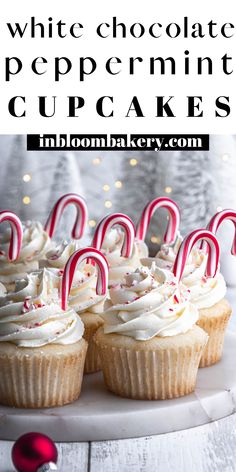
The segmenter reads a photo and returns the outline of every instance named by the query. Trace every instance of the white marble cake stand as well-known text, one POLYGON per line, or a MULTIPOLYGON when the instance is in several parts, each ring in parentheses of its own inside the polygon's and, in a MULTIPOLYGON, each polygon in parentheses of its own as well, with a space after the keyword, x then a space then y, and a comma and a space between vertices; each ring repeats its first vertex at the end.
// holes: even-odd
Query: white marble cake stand
POLYGON ((194 394, 174 400, 162 401, 136 401, 120 398, 106 391, 100 374, 87 375, 84 381, 82 395, 78 401, 70 405, 59 408, 36 410, 26 410, 0 407, 0 439, 14 440, 24 433, 30 431, 45 432, 56 441, 90 441, 111 440, 162 434, 187 429, 206 424, 232 414, 236 411, 236 334, 228 333, 226 337, 223 357, 221 362, 214 366, 199 370, 196 390, 194 394))

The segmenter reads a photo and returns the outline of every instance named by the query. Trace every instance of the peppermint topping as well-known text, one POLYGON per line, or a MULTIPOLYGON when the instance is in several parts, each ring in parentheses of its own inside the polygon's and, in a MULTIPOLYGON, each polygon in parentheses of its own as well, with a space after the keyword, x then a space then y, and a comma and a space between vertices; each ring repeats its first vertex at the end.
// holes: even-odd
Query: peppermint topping
POLYGON ((179 304, 180 303, 178 298, 175 294, 173 298, 174 298, 174 303, 179 304))

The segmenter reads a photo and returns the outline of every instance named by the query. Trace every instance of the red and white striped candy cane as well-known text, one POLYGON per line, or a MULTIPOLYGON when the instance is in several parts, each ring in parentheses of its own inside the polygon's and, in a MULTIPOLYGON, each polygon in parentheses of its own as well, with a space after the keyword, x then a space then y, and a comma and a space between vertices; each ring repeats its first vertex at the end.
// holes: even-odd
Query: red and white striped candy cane
POLYGON ((141 217, 137 225, 136 230, 136 238, 139 240, 144 240, 150 224, 151 219, 158 208, 164 208, 168 210, 170 218, 169 219, 166 232, 164 236, 164 243, 170 244, 174 242, 176 238, 179 227, 180 221, 180 213, 178 205, 170 199, 166 197, 158 197, 147 204, 143 210, 141 217))
POLYGON ((9 223, 11 227, 11 235, 9 249, 8 253, 8 257, 10 261, 15 261, 19 256, 21 248, 23 236, 23 229, 22 224, 20 220, 16 214, 10 211, 1 211, 0 214, 0 223, 4 222, 5 221, 9 222, 9 223))
MULTIPOLYGON (((232 255, 236 255, 236 211, 231 209, 225 209, 217 213, 212 217, 207 226, 207 229, 211 231, 212 233, 216 234, 217 231, 219 227, 223 222, 225 220, 233 221, 231 222, 234 224, 235 232, 231 251, 232 255)), ((201 248, 206 251, 206 245, 202 243, 201 248)))
POLYGON ((105 295, 107 291, 108 283, 108 265, 105 256, 99 251, 97 249, 88 247, 75 251, 70 257, 65 267, 63 274, 62 280, 61 297, 62 309, 65 310, 67 306, 67 301, 73 280, 75 270, 78 264, 79 264, 85 260, 93 260, 97 264, 98 270, 98 276, 97 280, 96 293, 99 295, 105 295))
POLYGON ((182 277, 185 267, 187 261, 190 253, 194 246, 198 241, 202 240, 206 241, 209 249, 208 254, 207 264, 206 271, 206 277, 214 277, 217 271, 218 267, 220 252, 220 247, 217 239, 215 235, 211 231, 204 229, 199 229, 192 232, 184 238, 181 244, 177 254, 173 268, 173 272, 179 282, 182 277))
POLYGON ((102 219, 98 224, 95 230, 94 237, 93 236, 92 246, 99 250, 101 249, 106 233, 115 225, 119 225, 124 229, 125 233, 124 242, 121 251, 121 255, 128 258, 132 255, 134 241, 135 235, 135 228, 133 223, 131 219, 127 215, 120 213, 115 213, 107 216, 102 219))
POLYGON ((88 215, 87 206, 85 200, 79 194, 70 193, 62 196, 56 203, 52 209, 50 213, 44 228, 48 235, 52 238, 63 213, 64 209, 71 204, 75 205, 77 212, 75 223, 72 231, 71 235, 73 239, 79 239, 83 236, 85 229, 88 215))

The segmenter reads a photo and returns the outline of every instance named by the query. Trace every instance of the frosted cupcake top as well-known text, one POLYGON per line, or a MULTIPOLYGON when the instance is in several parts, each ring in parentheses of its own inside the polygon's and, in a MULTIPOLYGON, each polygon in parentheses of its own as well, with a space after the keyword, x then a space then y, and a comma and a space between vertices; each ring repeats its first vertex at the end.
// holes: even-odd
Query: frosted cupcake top
POLYGON ((134 243, 132 255, 128 258, 121 256, 121 250, 123 243, 124 239, 124 235, 123 231, 119 228, 112 228, 106 235, 103 242, 102 248, 102 252, 105 256, 107 260, 109 267, 109 287, 115 284, 124 282, 126 274, 132 272, 140 266, 140 258, 147 256, 148 252, 146 244, 142 241, 134 243))
POLYGON ((4 283, 8 284, 14 282, 18 279, 24 278, 26 274, 39 268, 39 260, 44 258, 45 255, 51 246, 51 240, 47 233, 44 230, 40 222, 34 221, 28 221, 23 224, 23 240, 19 258, 14 262, 9 262, 7 257, 10 238, 11 233, 10 228, 7 228, 5 232, 0 236, 0 280, 4 283))
MULTIPOLYGON (((205 253, 198 248, 192 249, 192 251, 185 266, 184 273, 183 272, 182 282, 190 291, 191 302, 195 304, 198 309, 208 308, 214 305, 218 302, 223 299, 226 293, 226 284, 222 274, 218 271, 214 278, 207 278, 204 276, 207 262, 207 257, 205 253)), ((175 259, 182 240, 181 236, 178 237, 174 245, 162 245, 160 250, 154 258, 143 258, 141 262, 149 267, 154 261, 159 268, 167 270, 172 270, 175 259)))
MULTIPOLYGON (((155 257, 143 257, 141 262, 146 266, 150 267, 153 262, 155 262, 158 267, 161 268, 168 270, 172 270, 173 265, 178 251, 181 244, 183 240, 179 233, 178 235, 175 242, 175 243, 170 245, 166 244, 162 244, 161 248, 157 253, 155 257)), ((191 261, 191 255, 188 260, 191 261)))
POLYGON ((5 286, 1 283, 0 284, 0 297, 4 296, 6 294, 6 290, 5 286))
MULTIPOLYGON (((97 276, 97 272, 94 266, 90 264, 82 264, 79 269, 76 269, 73 279, 72 287, 69 296, 69 304, 76 312, 81 313, 89 310, 92 313, 100 313, 103 311, 104 303, 106 297, 97 295, 96 290, 97 276)), ((65 241, 55 248, 46 253, 46 260, 41 262, 42 265, 55 270, 55 275, 61 277, 63 273, 63 270, 69 258, 75 251, 79 249, 80 244, 76 241, 67 242, 65 241)))
POLYGON ((99 314, 103 312, 104 308, 104 304, 106 296, 96 294, 97 276, 97 269, 92 265, 90 264, 80 265, 80 270, 77 269, 74 275, 73 282, 70 292, 68 300, 69 305, 78 313, 90 312, 95 314, 99 314))
POLYGON ((41 264, 47 267, 57 268, 60 269, 64 269, 65 266, 69 258, 74 252, 80 248, 80 244, 76 241, 72 241, 68 242, 66 240, 61 243, 47 252, 45 256, 45 260, 42 261, 41 264))
POLYGON ((190 297, 189 290, 182 285, 177 283, 177 281, 172 273, 158 268, 153 263, 151 268, 141 267, 131 274, 125 276, 125 284, 110 288, 111 305, 102 316, 105 322, 104 333, 118 333, 124 335, 130 336, 135 339, 142 341, 150 339, 156 336, 174 336, 178 334, 184 333, 191 329, 198 319, 198 309, 189 301, 190 297))
POLYGON ((50 344, 73 344, 80 340, 83 336, 84 328, 82 321, 73 309, 69 307, 64 312, 61 308, 60 303, 60 295, 58 287, 59 276, 51 270, 44 269, 44 270, 32 273, 28 275, 22 280, 16 282, 16 290, 0 298, 0 342, 10 342, 15 344, 20 347, 38 347, 50 344))

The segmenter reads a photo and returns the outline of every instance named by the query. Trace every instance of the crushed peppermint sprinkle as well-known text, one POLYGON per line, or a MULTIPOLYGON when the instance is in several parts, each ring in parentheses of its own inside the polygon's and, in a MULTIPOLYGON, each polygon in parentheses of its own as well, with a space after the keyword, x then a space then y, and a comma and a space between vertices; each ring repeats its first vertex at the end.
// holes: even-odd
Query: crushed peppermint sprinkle
POLYGON ((61 277, 64 273, 64 269, 60 269, 62 270, 58 270, 60 271, 58 272, 61 277))
POLYGON ((23 304, 23 308, 24 310, 28 310, 30 305, 28 299, 25 299, 24 303, 23 304))
POLYGON ((86 277, 88 277, 92 276, 91 275, 90 271, 89 273, 88 271, 86 275, 88 276, 86 277))
POLYGON ((1 250, 0 251, 0 255, 6 256, 4 255, 6 255, 5 251, 1 250))
POLYGON ((168 245, 162 245, 162 251, 164 255, 168 255, 169 253, 169 249, 168 245))
POLYGON ((32 303, 31 298, 32 297, 26 297, 24 301, 21 313, 25 313, 31 311, 29 310, 33 310, 44 307, 45 305, 44 303, 38 302, 32 303))
POLYGON ((207 279, 204 275, 201 279, 204 284, 207 283, 207 279))
POLYGON ((137 280, 133 280, 132 284, 130 285, 133 286, 134 286, 138 284, 138 281, 137 280))
POLYGON ((27 256, 25 260, 28 262, 32 261, 34 257, 32 256, 27 256))
POLYGON ((174 311, 173 308, 169 308, 169 311, 173 312, 174 311))
POLYGON ((54 260, 58 259, 59 255, 58 254, 54 254, 50 256, 49 259, 50 260, 54 260))
POLYGON ((177 296, 175 294, 174 296, 173 299, 174 297, 174 302, 177 303, 179 303, 179 300, 177 296))

